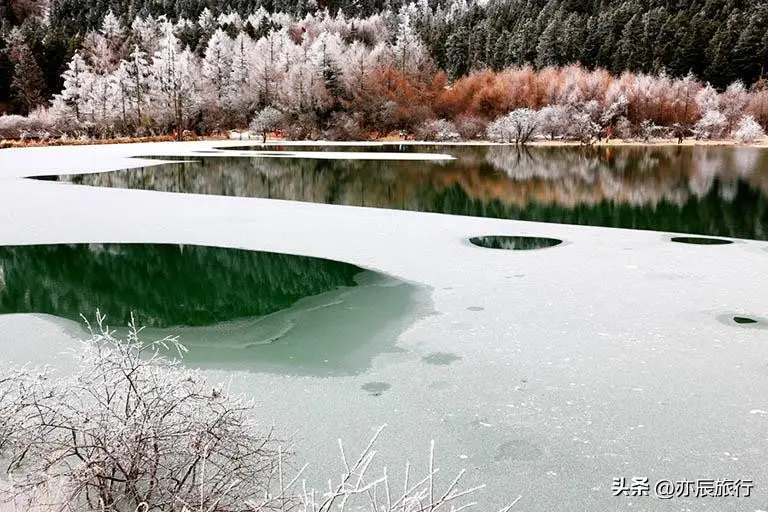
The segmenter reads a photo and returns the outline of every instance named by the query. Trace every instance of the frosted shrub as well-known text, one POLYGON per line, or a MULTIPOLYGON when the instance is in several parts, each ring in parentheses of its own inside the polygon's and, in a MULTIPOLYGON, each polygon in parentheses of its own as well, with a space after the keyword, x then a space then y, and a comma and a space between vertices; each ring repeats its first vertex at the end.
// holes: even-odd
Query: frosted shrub
POLYGON ((30 131, 39 130, 43 128, 40 122, 32 118, 16 115, 2 115, 0 118, 0 139, 13 139, 22 138, 25 133, 29 133, 30 131))
POLYGON ((625 116, 620 116, 617 121, 615 127, 617 136, 622 139, 630 139, 634 134, 633 126, 631 122, 625 116))
POLYGON ((584 144, 591 144, 600 136, 601 128, 598 124, 593 121, 591 116, 586 113, 574 112, 570 118, 570 124, 567 133, 573 138, 584 144))
POLYGON ((705 138, 709 139, 714 138, 720 138, 724 133, 727 127, 728 123, 726 116, 721 112, 714 110, 710 110, 705 112, 701 118, 694 126, 693 130, 697 138, 705 138))
POLYGON ((462 140, 470 140, 479 139, 484 136, 487 122, 481 118, 472 116, 459 116, 455 122, 456 128, 462 140))
POLYGON ((417 131, 418 137, 424 140, 437 141, 455 141, 460 139, 460 136, 455 126, 452 122, 443 119, 437 120, 427 121, 420 125, 417 131))
POLYGON ((642 138, 647 141, 651 138, 659 133, 663 128, 657 125, 652 121, 648 119, 642 121, 639 127, 639 133, 642 138))
POLYGON ((734 138, 741 142, 752 142, 765 136, 765 132, 761 126, 750 114, 742 117, 733 133, 734 138))
POLYGON ((153 510, 180 510, 185 503, 210 512, 240 510, 245 502, 262 498, 278 470, 278 446, 269 433, 261 434, 250 419, 251 403, 209 386, 198 372, 183 369, 177 361, 161 356, 160 350, 184 350, 174 337, 147 344, 139 340, 139 329, 132 325, 126 341, 117 340, 98 316, 98 329, 82 348, 78 370, 65 381, 21 372, 0 384, 0 440, 13 481, 12 491, 18 499, 58 494, 67 498, 60 505, 64 510, 128 512, 141 509, 144 502, 153 510))
POLYGON ((493 142, 499 142, 503 143, 510 142, 512 137, 512 128, 506 116, 497 119, 488 124, 486 128, 486 134, 489 140, 493 142))
POLYGON ((361 123, 360 116, 339 112, 332 115, 329 129, 323 132, 323 137, 327 140, 338 140, 342 141, 357 140, 363 139, 364 135, 360 127, 361 123))

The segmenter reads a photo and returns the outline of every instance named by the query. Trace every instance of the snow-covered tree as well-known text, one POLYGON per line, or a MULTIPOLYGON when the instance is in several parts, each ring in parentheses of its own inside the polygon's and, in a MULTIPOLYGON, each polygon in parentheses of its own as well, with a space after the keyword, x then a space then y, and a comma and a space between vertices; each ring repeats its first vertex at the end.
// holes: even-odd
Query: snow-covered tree
POLYGON ((285 119, 285 115, 274 107, 268 106, 256 113, 249 127, 251 133, 262 135, 262 142, 265 143, 268 132, 280 128, 285 119))
POLYGON ((596 123, 588 112, 572 112, 569 118, 569 123, 568 132, 571 137, 584 144, 592 144, 594 140, 600 137, 601 129, 600 125, 596 123))
POLYGON ((557 137, 561 137, 567 133, 570 125, 570 117, 568 108, 560 105, 549 105, 540 110, 538 116, 540 126, 540 130, 543 134, 548 135, 552 141, 557 137))
POLYGON ((103 36, 108 39, 118 39, 122 37, 124 33, 124 30, 118 18, 114 14, 112 10, 109 10, 103 19, 100 31, 103 36))
POLYGON ((88 93, 92 86, 93 80, 93 75, 90 70, 89 67, 79 53, 76 51, 68 65, 67 70, 62 74, 63 82, 63 91, 59 94, 65 105, 69 106, 72 110, 77 121, 79 121, 86 112, 85 106, 87 102, 88 93))
POLYGON ((87 98, 90 108, 92 121, 99 130, 99 135, 103 137, 111 136, 113 116, 117 113, 113 108, 118 106, 113 104, 114 97, 111 85, 110 75, 93 75, 91 84, 87 94, 87 98))
MULTIPOLYGON (((225 384, 212 383, 198 371, 183 368, 180 358, 186 350, 174 336, 148 343, 139 338, 141 330, 131 323, 126 339, 118 339, 99 316, 96 328, 76 353, 79 363, 71 376, 62 378, 45 371, 3 367, 0 376, 0 448, 5 470, 13 476, 1 489, 20 509, 132 512, 154 509, 215 512, 296 510, 301 511, 357 510, 368 509, 383 512, 407 512, 419 510, 460 510, 471 506, 472 495, 483 486, 463 488, 460 482, 463 471, 444 486, 437 486, 434 442, 430 445, 427 477, 413 477, 406 462, 404 482, 389 482, 386 466, 376 476, 375 445, 385 427, 380 427, 358 456, 347 458, 343 444, 339 441, 342 470, 329 483, 325 492, 307 488, 300 469, 295 476, 289 473, 294 456, 284 450, 270 428, 261 428, 254 420, 257 405, 247 397, 231 393, 225 384)), ((500 510, 509 512, 520 498, 500 510)))
POLYGON ((537 131, 539 127, 539 120, 537 111, 527 108, 521 108, 510 112, 510 113, 494 121, 488 125, 486 132, 490 140, 500 142, 513 142, 516 144, 524 144, 530 140, 537 131))
POLYGON ((143 112, 146 112, 146 107, 149 97, 151 83, 153 82, 152 69, 146 57, 146 55, 136 44, 127 61, 124 61, 125 75, 124 77, 127 82, 125 86, 128 95, 130 99, 129 108, 132 116, 135 120, 135 124, 138 129, 142 124, 142 118, 143 112))
POLYGON ((530 140, 538 130, 539 124, 538 113, 532 109, 526 108, 521 108, 510 112, 507 116, 512 133, 512 138, 516 144, 524 144, 530 140))
POLYGON ((278 96, 279 85, 287 63, 286 56, 286 49, 289 39, 285 30, 271 32, 268 36, 260 38, 255 44, 255 53, 256 61, 254 65, 256 87, 259 94, 259 103, 266 106, 275 104, 278 96))
POLYGON ((181 50, 177 38, 174 34, 171 23, 165 23, 164 35, 159 44, 159 49, 153 57, 152 67, 153 71, 152 92, 158 103, 160 117, 165 117, 174 125, 178 139, 181 140, 189 117, 197 112, 200 98, 198 92, 196 66, 195 58, 188 49, 181 50))
POLYGON ((702 114, 711 111, 719 111, 720 107, 720 97, 716 90, 708 83, 698 91, 695 97, 695 101, 702 114))
POLYGON ((223 30, 219 28, 213 34, 208 42, 202 62, 202 72, 205 79, 204 86, 204 91, 212 96, 217 106, 221 108, 222 104, 225 99, 225 95, 232 90, 231 87, 233 54, 233 42, 223 30))
POLYGON ((131 82, 127 62, 122 60, 116 71, 109 76, 108 84, 113 105, 118 110, 115 114, 115 118, 119 117, 121 130, 124 130, 128 125, 131 110, 130 106, 131 102, 131 82))
POLYGON ((316 89, 314 105, 325 109, 330 108, 338 102, 344 92, 341 73, 341 62, 343 43, 339 35, 335 33, 322 32, 309 48, 309 58, 318 75, 318 81, 324 86, 316 89))
POLYGON ((247 126, 252 107, 258 102, 258 95, 255 85, 255 66, 253 60, 255 49, 255 44, 251 37, 245 32, 240 32, 232 43, 232 52, 231 75, 229 79, 229 85, 228 100, 233 111, 242 114, 242 120, 247 126))
POLYGON ((725 91, 722 93, 720 101, 721 105, 721 111, 725 117, 727 122, 727 129, 733 128, 743 115, 749 99, 746 88, 742 81, 736 81, 727 87, 725 91))
POLYGON ((132 21, 131 30, 132 40, 139 46, 142 51, 148 55, 152 55, 158 50, 158 46, 163 37, 167 22, 164 16, 157 18, 149 16, 145 18, 138 16, 132 21))
POLYGON ((429 70, 429 58, 428 53, 424 45, 412 24, 410 16, 406 14, 402 15, 396 31, 396 40, 391 50, 394 58, 396 69, 409 78, 419 77, 429 70))

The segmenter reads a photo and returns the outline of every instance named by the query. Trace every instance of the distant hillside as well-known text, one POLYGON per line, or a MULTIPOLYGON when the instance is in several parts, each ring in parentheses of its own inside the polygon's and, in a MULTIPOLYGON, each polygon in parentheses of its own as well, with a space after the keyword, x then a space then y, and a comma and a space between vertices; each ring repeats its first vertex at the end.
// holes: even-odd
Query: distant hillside
POLYGON ((49 99, 63 88, 62 74, 76 49, 81 47, 88 32, 99 29, 106 14, 111 11, 125 28, 135 20, 164 16, 181 27, 178 20, 190 20, 180 40, 201 57, 210 34, 204 29, 200 18, 208 16, 215 20, 234 13, 244 22, 241 28, 256 40, 271 28, 249 24, 248 16, 256 12, 268 13, 285 12, 298 20, 311 12, 320 17, 326 9, 332 17, 341 12, 348 19, 380 15, 390 28, 407 12, 437 68, 446 71, 450 81, 485 68, 497 70, 529 64, 539 68, 579 63, 588 69, 603 68, 618 76, 624 71, 683 76, 689 73, 721 90, 737 79, 749 86, 760 79, 768 65, 768 3, 763 0, 496 0, 479 3, 473 0, 422 0, 408 4, 400 0, 155 0, 47 0, 9 0, 0 7, 2 22, 0 48, 0 107, 10 103, 14 112, 26 110, 14 96, 11 82, 16 64, 12 56, 12 28, 19 27, 34 60, 27 59, 31 78, 23 86, 29 89, 39 86, 41 99, 49 99), (39 67, 39 78, 32 68, 39 67))

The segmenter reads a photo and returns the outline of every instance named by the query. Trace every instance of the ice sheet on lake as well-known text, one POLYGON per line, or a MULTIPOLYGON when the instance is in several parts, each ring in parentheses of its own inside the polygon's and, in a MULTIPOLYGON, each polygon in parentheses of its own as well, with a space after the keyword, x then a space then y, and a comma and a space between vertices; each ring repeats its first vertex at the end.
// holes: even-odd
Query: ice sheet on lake
MULTIPOLYGON (((431 287, 435 314, 423 316, 398 338, 399 354, 382 354, 364 374, 329 378, 244 372, 215 373, 258 399, 262 420, 297 432, 297 452, 312 464, 311 479, 336 473, 336 438, 345 438, 350 451, 358 450, 380 424, 389 424, 378 450, 393 475, 408 457, 423 470, 431 438, 437 441, 440 478, 445 481, 461 468, 470 469, 467 484, 486 483, 478 509, 485 511, 523 494, 514 511, 630 509, 671 511, 682 509, 724 511, 760 508, 768 499, 768 416, 757 411, 768 411, 768 341, 765 330, 720 321, 723 314, 765 319, 768 284, 768 243, 748 241, 718 247, 669 243, 670 234, 553 224, 547 224, 245 198, 199 196, 6 180, 0 184, 0 243, 111 242, 171 242, 248 248, 341 260, 431 287), (753 498, 696 498, 612 497, 612 477, 663 479, 754 479, 753 498), (473 247, 465 239, 485 235, 518 235, 557 238, 568 243, 541 251, 502 251, 473 247), (436 353, 453 355, 447 364, 429 364, 424 358, 436 353)), ((0 151, 0 174, 10 175, 124 167, 126 154, 148 154, 147 148, 127 149, 96 149, 91 163, 84 148, 44 149, 26 152, 0 151)), ((7 319, 0 321, 0 339, 21 339, 7 319)))

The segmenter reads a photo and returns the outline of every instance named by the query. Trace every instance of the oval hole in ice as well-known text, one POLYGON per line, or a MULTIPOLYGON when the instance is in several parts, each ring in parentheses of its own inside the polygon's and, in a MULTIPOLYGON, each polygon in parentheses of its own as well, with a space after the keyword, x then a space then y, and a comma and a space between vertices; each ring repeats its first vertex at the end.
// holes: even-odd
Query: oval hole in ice
POLYGON ((391 387, 390 383, 373 381, 374 382, 369 382, 361 386, 361 389, 368 392, 371 396, 379 396, 385 391, 389 390, 391 387))
POLYGON ((704 237, 672 237, 670 241, 674 242, 687 244, 704 245, 724 245, 734 243, 730 240, 723 239, 704 237))
POLYGON ((540 237, 491 235, 487 236, 474 237, 469 239, 472 244, 483 248, 509 250, 531 250, 552 247, 561 244, 562 240, 552 238, 540 237))

